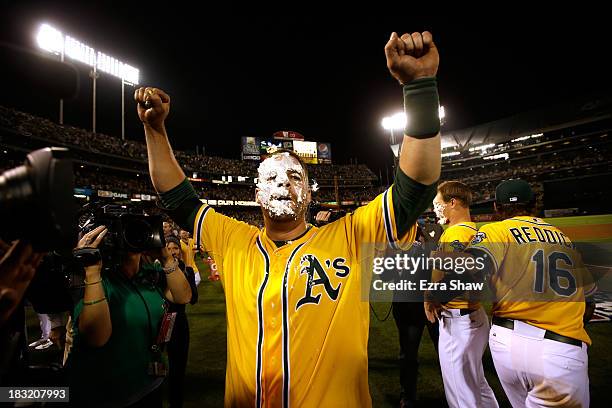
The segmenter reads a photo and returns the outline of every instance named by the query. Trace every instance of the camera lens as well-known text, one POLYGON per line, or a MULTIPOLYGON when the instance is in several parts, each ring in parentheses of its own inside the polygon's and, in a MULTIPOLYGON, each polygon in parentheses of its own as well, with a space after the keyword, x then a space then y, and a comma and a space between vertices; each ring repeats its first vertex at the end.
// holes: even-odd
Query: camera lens
POLYGON ((123 227, 123 233, 125 242, 129 248, 133 249, 148 248, 151 244, 154 238, 154 231, 150 224, 145 220, 141 218, 128 218, 124 220, 123 227))
POLYGON ((0 175, 0 231, 0 235, 4 240, 25 239, 32 243, 34 250, 43 251, 52 249, 61 250, 71 250, 76 243, 76 207, 73 200, 74 187, 72 163, 68 156, 68 150, 63 148, 44 148, 28 154, 25 164, 6 171, 0 175))

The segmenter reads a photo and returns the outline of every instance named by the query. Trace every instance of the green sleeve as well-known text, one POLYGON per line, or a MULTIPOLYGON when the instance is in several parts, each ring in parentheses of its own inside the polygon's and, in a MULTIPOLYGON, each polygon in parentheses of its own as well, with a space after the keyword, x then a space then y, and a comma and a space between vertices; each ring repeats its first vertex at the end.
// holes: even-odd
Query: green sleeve
POLYGON ((193 233, 193 227, 196 215, 198 210, 202 205, 195 190, 186 177, 182 182, 167 192, 160 193, 161 207, 174 221, 184 229, 193 233))
POLYGON ((430 185, 425 185, 413 180, 402 171, 398 166, 392 190, 392 199, 398 236, 402 236, 411 228, 418 218, 432 203, 437 191, 437 182, 430 185))

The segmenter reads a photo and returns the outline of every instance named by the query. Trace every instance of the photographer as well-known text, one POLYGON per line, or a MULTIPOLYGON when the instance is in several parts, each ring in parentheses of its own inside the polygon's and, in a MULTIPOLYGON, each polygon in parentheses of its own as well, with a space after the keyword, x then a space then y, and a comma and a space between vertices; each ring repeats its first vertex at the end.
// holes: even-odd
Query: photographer
MULTIPOLYGON (((191 291, 185 276, 178 270, 178 264, 164 247, 159 257, 161 264, 142 262, 142 252, 131 252, 120 250, 113 254, 119 260, 109 265, 105 265, 104 272, 101 258, 85 267, 84 295, 75 308, 73 315, 73 346, 66 363, 70 371, 71 401, 77 406, 162 407, 161 386, 167 370, 161 351, 166 335, 162 324, 167 308, 166 300, 180 304, 188 303, 191 298, 191 291), (162 287, 159 275, 164 271, 166 284, 162 287)), ((97 249, 108 232, 107 226, 100 226, 82 236, 76 249, 97 249)))

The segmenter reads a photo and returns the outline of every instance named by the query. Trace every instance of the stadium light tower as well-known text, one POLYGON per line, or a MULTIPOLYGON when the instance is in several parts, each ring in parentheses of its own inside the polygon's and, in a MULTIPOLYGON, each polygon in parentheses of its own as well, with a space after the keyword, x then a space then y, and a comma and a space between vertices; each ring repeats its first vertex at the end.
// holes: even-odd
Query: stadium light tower
MULTIPOLYGON (((60 61, 64 63, 64 51, 62 33, 47 24, 42 24, 39 29, 37 36, 37 42, 40 48, 52 53, 59 55, 60 61)), ((63 98, 60 98, 59 109, 59 124, 63 125, 63 98)))
MULTIPOLYGON (((36 39, 40 48, 47 51, 60 56, 62 62, 66 56, 92 67, 91 76, 93 82, 92 121, 92 131, 96 133, 96 80, 98 76, 98 71, 107 73, 121 79, 122 83, 121 91, 122 103, 122 139, 125 139, 125 99, 124 88, 125 84, 136 86, 139 82, 139 70, 114 58, 94 49, 67 35, 47 24, 41 24, 36 39)), ((60 100, 60 124, 63 124, 63 100, 60 100)))

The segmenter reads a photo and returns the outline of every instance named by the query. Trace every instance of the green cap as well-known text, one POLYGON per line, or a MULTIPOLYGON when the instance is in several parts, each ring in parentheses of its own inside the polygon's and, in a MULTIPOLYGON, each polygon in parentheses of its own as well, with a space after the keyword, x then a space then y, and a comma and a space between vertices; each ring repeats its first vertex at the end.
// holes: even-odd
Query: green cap
POLYGON ((495 201, 500 204, 528 203, 532 202, 534 198, 534 194, 530 186, 526 181, 519 179, 512 179, 501 182, 496 188, 495 197, 495 201))

